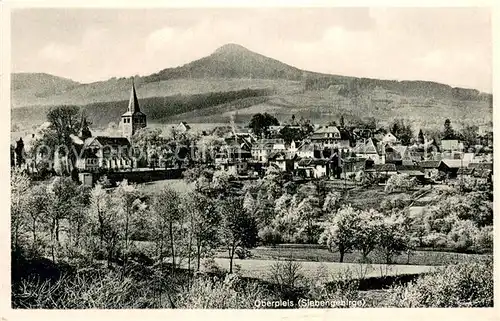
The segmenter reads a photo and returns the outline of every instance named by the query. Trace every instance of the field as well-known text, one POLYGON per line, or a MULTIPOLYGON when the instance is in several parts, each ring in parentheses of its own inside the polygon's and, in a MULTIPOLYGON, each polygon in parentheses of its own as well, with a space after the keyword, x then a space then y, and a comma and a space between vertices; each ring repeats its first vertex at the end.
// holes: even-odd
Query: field
MULTIPOLYGON (((331 262, 339 262, 339 254, 330 252, 325 248, 318 245, 281 245, 274 247, 258 247, 252 250, 252 258, 258 259, 271 260, 289 258, 298 261, 331 262)), ((468 254, 448 252, 432 251, 417 251, 410 256, 409 265, 436 266, 458 263, 485 256, 478 254, 468 254)), ((355 263, 361 261, 361 255, 357 252, 345 254, 344 262, 349 263, 355 263)), ((383 256, 375 250, 369 257, 372 263, 379 264, 384 264, 385 260, 383 256)), ((408 257, 406 253, 399 256, 394 257, 394 264, 399 265, 406 265, 408 257)))
MULTIPOLYGON (((324 282, 330 281, 332 276, 341 275, 352 278, 382 277, 382 276, 406 274, 418 274, 433 271, 433 266, 397 265, 373 264, 344 263, 322 262, 311 262, 305 261, 301 263, 303 273, 308 277, 314 277, 324 282)), ((269 272, 274 261, 253 259, 245 259, 243 260, 235 259, 234 264, 240 266, 242 276, 266 280, 269 272)), ((229 266, 229 259, 221 258, 215 258, 215 262, 223 268, 227 269, 229 266)))
POLYGON ((178 192, 183 193, 189 192, 192 188, 192 186, 188 184, 182 179, 173 179, 169 180, 161 180, 143 184, 139 185, 142 190, 147 194, 152 194, 156 193, 166 186, 172 188, 178 192))

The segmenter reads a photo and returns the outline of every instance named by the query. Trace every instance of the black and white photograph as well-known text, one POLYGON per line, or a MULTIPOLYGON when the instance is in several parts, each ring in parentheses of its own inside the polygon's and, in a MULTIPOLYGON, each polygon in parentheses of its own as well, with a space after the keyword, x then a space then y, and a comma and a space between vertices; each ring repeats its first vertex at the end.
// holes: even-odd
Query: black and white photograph
POLYGON ((10 174, 10 224, 10 251, 2 257, 9 265, 11 310, 138 309, 297 309, 436 308, 494 308, 493 95, 493 9, 489 7, 120 7, 37 7, 8 7, 9 62, 1 77, 8 77, 10 120, 10 174))

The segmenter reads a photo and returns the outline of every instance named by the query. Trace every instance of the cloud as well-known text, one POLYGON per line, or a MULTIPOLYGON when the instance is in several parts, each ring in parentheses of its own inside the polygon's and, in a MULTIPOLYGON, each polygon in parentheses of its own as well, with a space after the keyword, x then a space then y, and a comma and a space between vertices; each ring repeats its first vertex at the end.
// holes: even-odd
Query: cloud
POLYGON ((373 78, 434 80, 454 85, 491 89, 491 18, 489 9, 471 8, 325 8, 293 9, 274 8, 232 9, 224 8, 196 9, 78 10, 38 10, 18 12, 12 18, 12 56, 13 68, 18 71, 42 71, 83 81, 101 80, 107 78, 153 73, 165 68, 178 66, 210 54, 221 45, 230 42, 238 43, 252 50, 300 68, 321 72, 373 78), (29 26, 30 33, 25 32, 29 26))
POLYGON ((58 43, 49 43, 40 50, 39 55, 43 59, 61 63, 70 63, 74 58, 76 53, 76 49, 75 47, 62 44, 58 43))

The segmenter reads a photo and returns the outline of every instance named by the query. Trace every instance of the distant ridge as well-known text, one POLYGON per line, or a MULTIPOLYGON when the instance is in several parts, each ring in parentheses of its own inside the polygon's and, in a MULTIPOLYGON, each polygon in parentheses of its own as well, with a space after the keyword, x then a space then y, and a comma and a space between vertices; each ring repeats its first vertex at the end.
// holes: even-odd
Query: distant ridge
MULTIPOLYGON (((222 92, 247 89, 260 89, 277 90, 277 93, 332 89, 337 90, 340 96, 355 99, 358 95, 372 96, 380 90, 403 96, 412 96, 443 100, 487 101, 491 104, 492 96, 474 89, 456 88, 443 84, 430 81, 402 81, 361 78, 318 73, 300 69, 252 51, 238 44, 230 43, 220 47, 210 55, 175 68, 168 68, 150 75, 135 78, 139 94, 143 98, 169 96, 180 94, 199 94, 211 92, 222 92)), ((130 78, 112 78, 106 81, 101 81, 88 84, 81 84, 72 80, 43 73, 13 73, 12 78, 12 107, 57 105, 66 104, 83 105, 102 102, 122 101, 128 98, 130 78)))

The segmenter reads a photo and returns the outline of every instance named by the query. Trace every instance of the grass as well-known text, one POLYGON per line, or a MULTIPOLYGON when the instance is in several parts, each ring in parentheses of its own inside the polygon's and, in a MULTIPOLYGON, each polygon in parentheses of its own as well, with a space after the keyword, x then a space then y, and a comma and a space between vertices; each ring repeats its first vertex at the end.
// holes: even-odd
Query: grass
POLYGON ((182 179, 173 179, 169 180, 161 180, 143 184, 138 185, 144 190, 145 193, 149 194, 153 194, 158 192, 165 187, 169 187, 180 193, 186 193, 192 190, 192 186, 182 179))
MULTIPOLYGON (((324 262, 313 262, 305 261, 301 263, 303 272, 306 277, 319 279, 317 281, 327 282, 332 281, 332 275, 336 275, 340 274, 355 279, 369 277, 379 277, 389 275, 412 274, 419 274, 432 271, 435 268, 431 266, 400 265, 372 264, 324 262), (318 271, 324 272, 319 274, 318 271)), ((273 260, 249 259, 240 260, 235 258, 234 264, 240 266, 240 272, 242 276, 247 277, 268 280, 270 270, 275 261, 273 260)), ((215 262, 223 268, 229 269, 229 259, 225 258, 215 258, 215 262)))
MULTIPOLYGON (((295 246, 291 245, 284 245, 275 247, 259 247, 251 250, 254 259, 273 260, 277 258, 292 258, 299 261, 328 262, 339 262, 339 254, 330 252, 325 248, 323 248, 318 245, 299 245, 295 246)), ((430 251, 415 251, 410 257, 409 264, 421 266, 438 266, 457 263, 487 256, 479 254, 470 254, 430 251)), ((344 262, 349 263, 355 263, 361 261, 361 255, 357 252, 352 253, 347 253, 344 258, 344 262)), ((385 259, 379 252, 375 251, 368 255, 372 263, 381 264, 385 264, 385 259)), ((394 264, 399 265, 407 265, 407 255, 403 254, 398 256, 394 257, 394 264)))

